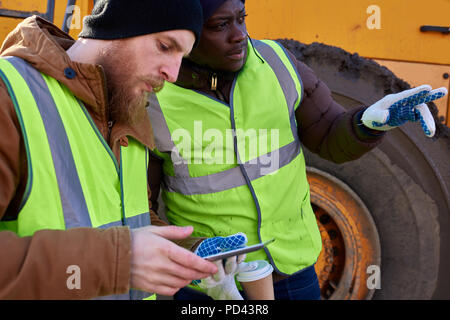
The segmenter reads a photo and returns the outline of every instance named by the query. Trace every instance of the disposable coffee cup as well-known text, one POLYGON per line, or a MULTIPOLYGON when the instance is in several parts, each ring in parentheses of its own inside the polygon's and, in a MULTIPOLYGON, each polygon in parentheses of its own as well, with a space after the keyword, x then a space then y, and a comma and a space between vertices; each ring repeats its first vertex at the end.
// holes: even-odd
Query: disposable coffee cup
POLYGON ((272 276, 273 268, 268 262, 263 260, 256 261, 250 262, 247 270, 237 274, 236 279, 241 283, 248 300, 274 300, 274 293, 272 276))

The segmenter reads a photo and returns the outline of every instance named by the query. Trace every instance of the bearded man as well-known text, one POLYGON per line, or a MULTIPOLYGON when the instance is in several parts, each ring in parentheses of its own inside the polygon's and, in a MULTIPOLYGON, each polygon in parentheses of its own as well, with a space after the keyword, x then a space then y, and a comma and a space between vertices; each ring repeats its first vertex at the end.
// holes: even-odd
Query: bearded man
POLYGON ((0 51, 0 206, 0 242, 3 247, 0 263, 0 299, 88 299, 102 296, 114 299, 143 299, 154 293, 169 295, 196 279, 204 278, 217 272, 217 267, 187 250, 196 243, 197 239, 186 239, 193 231, 192 227, 183 228, 151 226, 147 177, 148 149, 154 147, 152 132, 145 108, 148 95, 161 89, 165 81, 176 81, 182 57, 188 55, 199 37, 202 25, 202 9, 197 0, 127 0, 98 0, 91 15, 85 18, 83 30, 77 42, 50 23, 36 16, 25 19, 9 34, 0 51), (168 239, 184 242, 184 249, 168 239))

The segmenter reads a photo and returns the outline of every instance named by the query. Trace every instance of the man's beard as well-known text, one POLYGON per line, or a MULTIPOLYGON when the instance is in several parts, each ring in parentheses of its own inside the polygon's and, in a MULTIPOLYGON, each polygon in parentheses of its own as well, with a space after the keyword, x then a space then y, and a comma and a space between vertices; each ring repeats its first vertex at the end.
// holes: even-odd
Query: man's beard
POLYGON ((148 102, 149 92, 143 90, 140 94, 136 94, 136 87, 143 84, 143 80, 153 86, 153 92, 159 92, 163 86, 163 81, 152 77, 141 77, 137 76, 138 72, 134 57, 123 42, 111 45, 108 50, 101 53, 96 62, 103 67, 106 79, 106 83, 108 94, 108 121, 128 125, 134 125, 145 116, 145 108, 148 102))

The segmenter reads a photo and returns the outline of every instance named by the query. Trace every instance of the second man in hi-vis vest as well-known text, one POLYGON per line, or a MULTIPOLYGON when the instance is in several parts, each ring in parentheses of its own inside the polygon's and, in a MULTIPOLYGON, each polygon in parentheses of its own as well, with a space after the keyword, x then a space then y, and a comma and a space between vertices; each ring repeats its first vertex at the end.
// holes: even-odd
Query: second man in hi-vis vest
MULTIPOLYGON (((247 261, 266 260, 273 266, 275 299, 320 299, 320 289, 314 267, 322 247, 321 238, 311 205, 304 158, 302 151, 303 146, 329 160, 340 163, 357 159, 378 145, 387 131, 410 121, 419 122, 427 136, 434 136, 435 123, 425 103, 440 98, 448 92, 443 88, 433 90, 427 85, 385 97, 370 107, 362 106, 347 111, 333 100, 327 86, 315 76, 314 72, 278 43, 273 41, 251 39, 247 33, 245 22, 246 13, 244 0, 201 0, 205 20, 199 46, 183 61, 177 81, 150 98, 149 114, 155 136, 156 148, 150 159, 152 198, 155 204, 160 186, 168 220, 175 225, 193 225, 195 237, 227 236, 243 231, 247 236, 249 245, 276 238, 268 248, 247 255, 247 261)), ((208 299, 198 290, 183 288, 175 295, 175 299, 208 299)))
POLYGON ((202 279, 217 272, 217 267, 189 251, 199 239, 188 238, 193 228, 151 226, 147 175, 148 152, 154 145, 150 124, 145 108, 148 94, 161 88, 164 81, 176 81, 182 58, 190 52, 201 32, 202 10, 197 0, 127 0, 99 0, 91 15, 85 18, 83 31, 77 41, 44 19, 35 16, 25 19, 6 39, 1 50, 0 73, 0 243, 2 250, 0 261, 0 299, 87 299, 99 297, 110 299, 149 299, 156 293, 169 295, 196 279, 202 279), (184 244, 184 249, 168 239, 184 244))

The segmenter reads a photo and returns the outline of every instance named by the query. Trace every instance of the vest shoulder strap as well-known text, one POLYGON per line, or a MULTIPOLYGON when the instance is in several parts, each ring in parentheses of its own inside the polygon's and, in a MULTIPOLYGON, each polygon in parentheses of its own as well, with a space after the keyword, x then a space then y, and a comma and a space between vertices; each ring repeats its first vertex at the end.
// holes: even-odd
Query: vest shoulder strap
POLYGON ((270 40, 256 40, 252 42, 254 44, 255 48, 264 59, 271 67, 274 71, 281 85, 291 111, 295 110, 300 105, 304 95, 304 90, 302 81, 297 69, 286 49, 278 42, 270 40))

